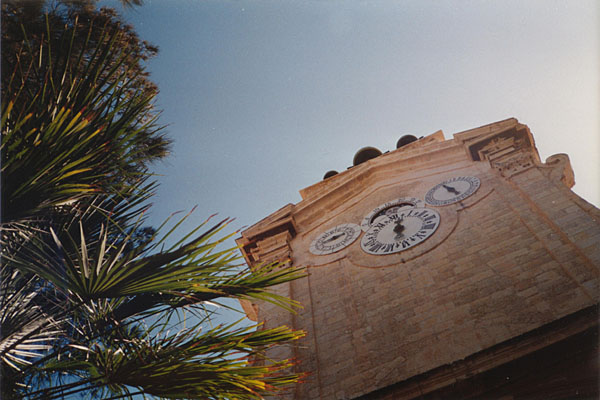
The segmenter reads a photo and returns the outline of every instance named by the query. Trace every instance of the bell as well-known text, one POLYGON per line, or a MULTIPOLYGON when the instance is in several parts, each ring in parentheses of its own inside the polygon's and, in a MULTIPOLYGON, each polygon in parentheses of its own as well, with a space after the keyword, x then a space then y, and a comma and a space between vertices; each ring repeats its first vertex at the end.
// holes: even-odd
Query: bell
POLYGON ((334 170, 329 170, 331 171, 326 172, 323 178, 323 180, 327 179, 337 174, 338 174, 338 172, 334 170))
POLYGON ((404 146, 417 140, 418 140, 416 136, 408 134, 403 136, 397 141, 396 148, 397 149, 398 149, 404 146))
POLYGON ((367 146, 360 149, 355 155, 353 161, 353 165, 356 166, 360 164, 373 158, 377 157, 382 154, 382 152, 376 148, 374 147, 367 146))

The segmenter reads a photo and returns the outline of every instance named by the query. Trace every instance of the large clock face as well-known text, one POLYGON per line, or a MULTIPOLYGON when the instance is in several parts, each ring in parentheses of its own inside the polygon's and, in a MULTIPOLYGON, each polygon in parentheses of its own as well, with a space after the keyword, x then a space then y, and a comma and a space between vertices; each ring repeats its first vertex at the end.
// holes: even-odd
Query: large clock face
POLYGON ((428 191, 425 197, 425 202, 430 205, 437 206, 444 206, 458 202, 468 197, 477 191, 480 186, 480 181, 477 177, 471 176, 460 176, 447 180, 436 185, 428 191))
POLYGON ((319 255, 324 255, 336 252, 346 247, 355 241, 360 236, 361 230, 357 224, 349 223, 339 225, 324 232, 315 238, 311 244, 309 249, 312 254, 319 255))
POLYGON ((420 207, 414 208, 401 209, 397 213, 382 217, 377 219, 367 231, 361 240, 361 246, 364 251, 370 254, 377 255, 384 255, 391 254, 403 251, 415 246, 424 241, 434 233, 438 227, 440 222, 440 217, 437 211, 427 208, 420 207))
POLYGON ((366 232, 374 223, 379 218, 384 217, 388 217, 395 214, 402 209, 425 206, 423 200, 411 197, 409 198, 400 198, 381 204, 364 217, 361 223, 362 230, 366 232))

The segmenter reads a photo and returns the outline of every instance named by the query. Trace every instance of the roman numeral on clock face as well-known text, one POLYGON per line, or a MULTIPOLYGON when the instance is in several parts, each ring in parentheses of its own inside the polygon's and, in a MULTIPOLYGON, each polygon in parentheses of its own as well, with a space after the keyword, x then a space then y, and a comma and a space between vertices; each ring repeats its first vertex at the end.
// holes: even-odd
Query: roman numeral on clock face
POLYGON ((426 193, 425 198, 426 204, 434 206, 444 206, 459 202, 475 193, 480 186, 480 181, 477 177, 471 176, 459 176, 444 181, 434 186, 426 193))
POLYGON ((319 255, 325 255, 337 252, 352 244, 360 235, 361 230, 359 225, 350 223, 342 224, 323 232, 314 239, 310 246, 309 250, 312 254, 319 255))
POLYGON ((433 235, 440 223, 440 216, 438 212, 432 209, 419 207, 399 210, 396 214, 378 218, 374 224, 367 230, 361 241, 361 247, 366 253, 376 255, 385 255, 397 253, 411 248, 418 245, 433 235))

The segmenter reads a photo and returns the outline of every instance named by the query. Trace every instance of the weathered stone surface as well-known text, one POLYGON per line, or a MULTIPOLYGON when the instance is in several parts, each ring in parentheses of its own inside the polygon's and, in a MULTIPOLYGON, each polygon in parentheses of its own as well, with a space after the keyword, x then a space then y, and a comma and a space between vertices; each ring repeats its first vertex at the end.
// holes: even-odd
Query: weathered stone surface
MULTIPOLYGON (((287 206, 244 231, 238 241, 249 264, 277 260, 307 266, 310 276, 275 289, 302 302, 305 308, 294 316, 268 304, 244 305, 268 326, 286 325, 307 331, 307 335, 295 349, 281 349, 276 356, 297 358, 299 370, 311 372, 307 380, 287 396, 296 399, 350 399, 391 388, 383 398, 409 398, 421 396, 509 362, 584 330, 570 326, 570 317, 599 303, 600 235, 600 211, 570 191, 574 181, 567 155, 560 154, 541 163, 530 130, 513 118, 457 134, 449 141, 439 132, 361 164, 301 191, 303 201, 287 206), (307 251, 312 240, 323 231, 342 223, 357 223, 376 206, 399 197, 424 198, 428 189, 449 178, 468 175, 478 177, 482 183, 478 191, 461 202, 436 208, 442 218, 438 229, 428 240, 403 252, 384 256, 370 255, 360 249, 360 239, 341 251, 321 257, 307 251), (478 369, 463 374, 465 359, 476 360, 478 369), (551 324, 565 320, 560 329, 551 324), (435 374, 430 371, 455 371, 435 374)), ((594 324, 586 320, 587 328, 594 324)))

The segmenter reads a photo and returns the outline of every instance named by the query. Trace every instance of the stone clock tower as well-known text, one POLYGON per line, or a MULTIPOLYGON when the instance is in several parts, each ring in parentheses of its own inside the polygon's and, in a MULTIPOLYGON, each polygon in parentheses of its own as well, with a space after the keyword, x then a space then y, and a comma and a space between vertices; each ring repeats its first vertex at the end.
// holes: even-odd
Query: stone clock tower
POLYGON ((303 201, 285 206, 243 232, 238 241, 248 265, 279 260, 307 267, 308 277, 275 288, 278 292, 301 302, 305 307, 294 315, 268 304, 243 304, 248 316, 269 326, 287 325, 308 333, 296 347, 275 349, 270 355, 274 358, 295 358, 298 370, 310 373, 304 381, 284 396, 291 399, 391 399, 418 398, 439 399, 490 398, 507 399, 598 398, 597 346, 600 254, 600 211, 570 191, 575 179, 567 156, 559 153, 541 162, 528 127, 513 118, 452 135, 453 139, 445 140, 441 131, 420 139, 402 137, 396 150, 382 154, 372 147, 357 153, 354 166, 300 191, 303 201))

